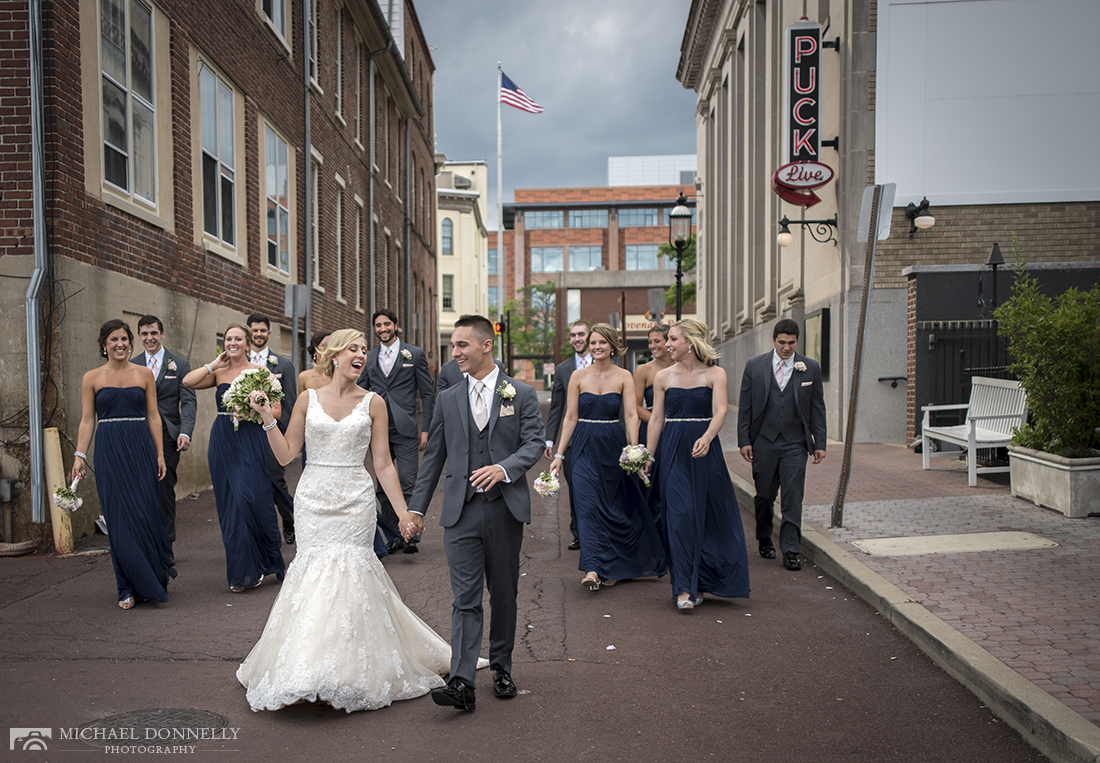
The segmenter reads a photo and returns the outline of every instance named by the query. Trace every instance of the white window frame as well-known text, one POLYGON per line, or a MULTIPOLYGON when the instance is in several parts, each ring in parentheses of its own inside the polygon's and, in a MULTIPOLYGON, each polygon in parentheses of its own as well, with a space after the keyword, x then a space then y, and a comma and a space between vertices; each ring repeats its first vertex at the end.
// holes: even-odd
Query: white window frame
POLYGON ((334 261, 335 283, 335 299, 342 303, 346 303, 343 294, 343 243, 344 203, 346 187, 346 181, 337 173, 334 177, 336 185, 336 202, 334 208, 335 219, 333 228, 334 234, 334 261))
POLYGON ((317 31, 317 0, 309 0, 308 6, 309 17, 307 21, 307 34, 309 39, 310 49, 310 80, 312 85, 317 85, 317 75, 319 64, 318 36, 317 31))
POLYGON ((311 176, 310 181, 312 185, 311 202, 312 210, 311 219, 312 229, 310 233, 312 237, 312 279, 311 288, 316 291, 324 293, 321 278, 321 238, 320 213, 321 209, 320 200, 320 180, 324 158, 315 148, 311 148, 311 176))
POLYGON ((342 20, 343 6, 339 3, 334 3, 334 41, 335 45, 334 60, 334 92, 335 114, 344 122, 342 113, 343 107, 343 63, 342 59, 343 47, 343 25, 342 20))
POLYGON ((440 255, 450 256, 454 256, 454 225, 452 219, 444 217, 441 222, 441 228, 440 255))
POLYGON ((255 8, 264 23, 275 35, 285 49, 289 52, 291 51, 291 22, 292 16, 289 5, 293 0, 255 0, 255 8), (269 2, 271 6, 271 14, 264 7, 264 2, 269 2))
POLYGON ((268 122, 263 121, 263 135, 264 189, 263 228, 265 261, 269 271, 287 277, 291 276, 293 267, 290 242, 294 236, 291 217, 293 177, 292 152, 289 144, 268 122), (267 212, 273 205, 275 210, 276 232, 276 262, 272 264, 270 220, 267 212), (280 170, 283 174, 284 192, 280 195, 278 187, 280 170), (282 230, 281 222, 285 222, 285 239, 280 235, 282 230), (273 167, 271 161, 272 149, 275 153, 273 167), (283 156, 278 155, 281 147, 283 156))
POLYGON ((355 87, 354 110, 353 120, 354 126, 354 141, 359 148, 363 148, 362 139, 362 71, 363 67, 362 60, 362 55, 363 45, 356 35, 355 44, 355 87))
POLYGON ((447 273, 441 275, 441 310, 445 312, 455 312, 454 299, 454 275, 447 273), (448 298, 451 303, 448 305, 448 298))
POLYGON ((362 237, 365 202, 363 198, 356 194, 354 198, 356 215, 355 224, 355 247, 354 251, 355 263, 355 309, 359 312, 363 312, 362 299, 362 237))
POLYGON ((214 87, 215 129, 216 154, 212 154, 201 129, 198 142, 200 153, 199 196, 201 215, 201 227, 204 237, 231 251, 237 252, 242 232, 238 217, 237 193, 239 186, 238 149, 236 137, 238 127, 237 102, 237 91, 222 75, 204 60, 200 58, 198 72, 198 83, 200 111, 199 115, 200 129, 202 124, 203 82, 205 71, 213 78, 214 87), (208 157, 216 161, 215 204, 215 231, 208 230, 206 215, 207 191, 206 162, 208 157), (224 227, 226 220, 226 182, 231 183, 228 198, 233 204, 229 219, 233 222, 232 240, 226 238, 224 227), (226 94, 229 99, 229 136, 226 135, 226 125, 223 121, 226 94), (226 160, 226 142, 232 149, 231 164, 226 160))

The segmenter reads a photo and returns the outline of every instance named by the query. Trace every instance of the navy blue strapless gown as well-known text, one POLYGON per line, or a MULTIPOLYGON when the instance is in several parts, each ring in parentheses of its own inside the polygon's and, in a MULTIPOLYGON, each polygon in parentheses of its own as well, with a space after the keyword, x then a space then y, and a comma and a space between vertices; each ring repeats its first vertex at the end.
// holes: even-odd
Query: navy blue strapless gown
POLYGON ((97 419, 94 462, 98 495, 107 527, 119 601, 134 595, 151 600, 166 602, 168 578, 177 576, 170 563, 171 551, 167 530, 161 516, 156 454, 145 416, 145 391, 138 387, 104 387, 95 394, 95 404, 97 419))
POLYGON ((651 512, 642 491, 642 483, 638 475, 627 475, 619 465, 619 456, 628 442, 619 418, 623 398, 617 392, 600 395, 584 391, 579 398, 579 420, 570 440, 567 478, 575 501, 580 547, 579 570, 595 571, 601 579, 619 580, 663 575, 666 569, 664 553, 651 512))
POLYGON ((686 592, 694 598, 705 592, 724 597, 747 598, 750 590, 744 532, 732 482, 725 463, 719 438, 712 439, 707 455, 694 459, 691 454, 695 441, 705 433, 710 424, 712 409, 712 390, 708 387, 668 389, 665 396, 665 422, 655 458, 663 504, 669 554, 669 564, 674 597, 686 592))
MULTIPOLYGON (((667 560, 669 555, 669 549, 667 543, 667 536, 664 526, 663 506, 661 492, 658 483, 658 473, 655 468, 650 474, 651 484, 647 487, 642 488, 655 523, 667 560)), ((654 386, 650 385, 645 388, 643 395, 643 401, 647 410, 653 411, 654 386)), ((646 446, 648 434, 648 422, 639 422, 639 432, 638 443, 646 446)))
MULTIPOLYGON (((652 411, 653 406, 654 388, 651 384, 645 388, 643 395, 643 401, 646 409, 652 411)), ((638 443, 642 445, 646 444, 648 432, 648 422, 639 421, 639 426, 638 443)))
POLYGON ((230 385, 221 383, 216 390, 218 413, 212 426, 208 451, 208 459, 226 556, 227 579, 230 586, 248 587, 258 584, 262 576, 273 574, 281 581, 284 577, 285 563, 281 553, 281 539, 273 497, 273 483, 269 471, 269 448, 266 435, 258 424, 246 421, 239 422, 239 428, 234 430, 232 416, 222 414, 226 411, 221 398, 230 385))

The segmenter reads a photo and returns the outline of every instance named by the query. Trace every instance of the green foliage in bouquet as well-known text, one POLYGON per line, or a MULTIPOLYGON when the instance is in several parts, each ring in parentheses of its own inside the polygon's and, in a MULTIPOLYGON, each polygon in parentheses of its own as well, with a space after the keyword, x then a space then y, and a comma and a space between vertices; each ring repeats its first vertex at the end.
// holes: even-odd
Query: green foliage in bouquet
MULTIPOLYGON (((281 384, 267 368, 246 369, 233 381, 223 397, 222 401, 227 410, 235 414, 236 419, 248 421, 258 424, 262 423, 262 417, 250 407, 249 395, 254 391, 259 391, 265 394, 272 406, 284 397, 281 384)), ((234 429, 238 423, 234 420, 234 429)))

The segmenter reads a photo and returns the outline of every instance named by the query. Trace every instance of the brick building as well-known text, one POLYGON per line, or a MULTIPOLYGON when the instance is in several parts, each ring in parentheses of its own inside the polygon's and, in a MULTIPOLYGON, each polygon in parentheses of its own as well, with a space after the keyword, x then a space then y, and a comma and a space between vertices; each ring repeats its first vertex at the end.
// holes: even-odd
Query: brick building
MULTIPOLYGON (((98 364, 97 327, 108 318, 123 317, 135 330, 138 315, 156 313, 166 324, 165 346, 199 364, 214 357, 223 328, 257 310, 273 320, 272 348, 283 355, 306 345, 306 329, 366 328, 373 308, 395 308, 409 340, 426 348, 432 364, 438 360, 438 332, 434 324, 435 248, 435 178, 432 100, 432 60, 412 1, 381 6, 377 0, 309 0, 305 5, 277 0, 60 0, 44 4, 41 32, 46 279, 41 309, 43 424, 60 429, 64 462, 70 463, 80 412, 80 381, 84 372, 98 364), (308 284, 310 315, 293 327, 283 313, 288 284, 308 284)), ((7 336, 25 337, 24 287, 33 270, 31 94, 31 24, 26 3, 2 1, 0 14, 5 20, 0 97, 6 109, 0 127, 0 269, 5 275, 0 322, 7 336)), ((2 348, 0 476, 22 482, 14 498, 16 540, 27 537, 30 514, 27 357, 21 341, 2 348)), ((179 491, 184 494, 210 484, 205 455, 214 397, 201 392, 193 448, 181 459, 179 491)), ((87 507, 75 517, 78 535, 97 511, 94 488, 86 490, 87 507)))
MULTIPOLYGON (((645 358, 649 288, 665 289, 674 284, 675 260, 660 257, 658 247, 669 240, 668 215, 681 191, 694 207, 694 186, 669 185, 538 189, 515 189, 515 203, 504 205, 504 258, 497 258, 496 231, 489 232, 489 303, 499 307, 525 287, 550 281, 555 282, 555 316, 558 340, 555 344, 553 362, 562 361, 561 346, 567 342, 568 324, 577 319, 606 323, 614 312, 625 322, 629 350, 625 366, 631 369, 645 358)), ((516 363, 519 378, 542 379, 542 361, 516 363)), ((695 310, 693 303, 684 303, 684 317, 691 317, 695 310)))

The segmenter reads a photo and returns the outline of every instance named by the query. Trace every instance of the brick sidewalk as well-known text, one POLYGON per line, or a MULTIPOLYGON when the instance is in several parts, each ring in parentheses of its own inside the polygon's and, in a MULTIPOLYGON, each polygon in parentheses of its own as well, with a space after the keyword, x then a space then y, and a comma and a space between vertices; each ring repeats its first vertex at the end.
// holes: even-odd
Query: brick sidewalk
MULTIPOLYGON (((825 462, 807 467, 804 525, 816 529, 965 636, 1059 701, 1100 726, 1100 564, 1100 519, 1069 519, 1011 496, 1007 473, 979 479, 978 488, 968 488, 965 463, 944 459, 934 460, 931 471, 923 471, 920 456, 899 445, 855 445, 842 528, 828 529, 844 448, 832 443, 825 462), (1026 531, 1059 544, 1055 547, 1031 550, 926 554, 910 556, 871 556, 851 543, 860 539, 990 532, 1026 531)), ((721 435, 727 463, 734 474, 751 484, 751 469, 736 450, 735 413, 732 409, 721 435)))

